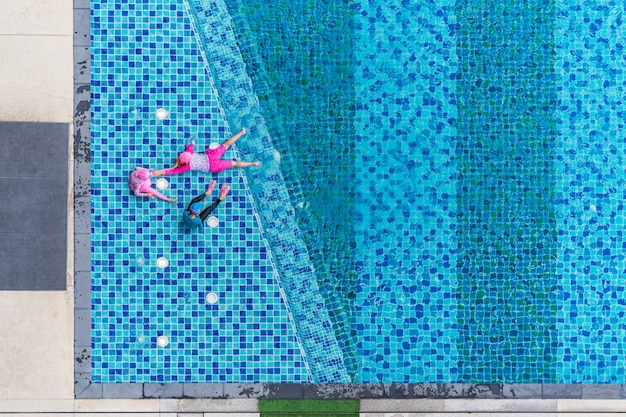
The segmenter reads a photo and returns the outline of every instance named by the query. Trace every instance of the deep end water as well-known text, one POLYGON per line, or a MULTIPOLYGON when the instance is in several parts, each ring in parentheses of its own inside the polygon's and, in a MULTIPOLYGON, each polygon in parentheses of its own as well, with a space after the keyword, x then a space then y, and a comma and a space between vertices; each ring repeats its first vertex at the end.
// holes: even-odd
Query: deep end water
POLYGON ((318 279, 351 378, 356 382, 594 383, 624 383, 623 367, 609 367, 608 362, 624 363, 623 287, 624 258, 614 251, 624 248, 621 214, 624 196, 619 190, 624 137, 619 130, 623 48, 614 35, 622 32, 622 14, 612 2, 592 2, 586 10, 568 2, 522 2, 504 5, 491 1, 387 2, 280 2, 270 7, 247 1, 227 1, 235 18, 240 45, 274 141, 282 156, 281 167, 318 279), (601 211, 593 201, 604 200, 601 211))

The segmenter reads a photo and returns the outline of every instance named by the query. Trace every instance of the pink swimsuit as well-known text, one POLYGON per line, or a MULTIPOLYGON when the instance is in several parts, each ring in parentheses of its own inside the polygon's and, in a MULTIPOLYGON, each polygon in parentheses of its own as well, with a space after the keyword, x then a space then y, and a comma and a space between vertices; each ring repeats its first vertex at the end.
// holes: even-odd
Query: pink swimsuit
POLYGON ((176 168, 165 170, 165 174, 170 175, 187 172, 191 170, 195 171, 219 173, 224 170, 232 168, 232 161, 220 159, 227 150, 225 146, 221 145, 214 149, 206 149, 204 153, 194 153, 194 144, 189 144, 184 151, 192 154, 191 161, 176 168))
POLYGON ((158 198, 163 200, 168 201, 168 198, 159 192, 155 189, 151 187, 151 182, 150 178, 152 175, 152 171, 144 168, 136 168, 131 174, 129 178, 129 186, 131 190, 137 196, 142 196, 142 194, 150 194, 158 198))

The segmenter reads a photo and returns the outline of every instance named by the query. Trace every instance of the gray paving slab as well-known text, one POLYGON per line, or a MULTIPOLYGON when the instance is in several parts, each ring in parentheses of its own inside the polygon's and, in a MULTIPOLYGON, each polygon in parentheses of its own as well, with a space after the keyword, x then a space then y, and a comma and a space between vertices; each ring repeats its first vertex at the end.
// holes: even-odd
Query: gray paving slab
POLYGON ((314 399, 348 398, 384 398, 385 394, 384 388, 382 384, 307 384, 303 386, 303 398, 314 399))
POLYGON ((74 49, 74 82, 78 84, 86 84, 90 83, 90 51, 88 46, 75 46, 74 49))
MULTIPOLYGON (((90 123, 91 119, 90 106, 90 84, 78 84, 74 86, 74 106, 75 104, 74 113, 74 120, 75 126, 79 126, 85 123, 90 123)), ((87 138, 89 137, 87 134, 87 138)))
POLYGON ((74 202, 74 229, 75 233, 80 234, 91 234, 91 213, 90 196, 82 196, 80 197, 75 197, 74 202))
POLYGON ((503 398, 512 399, 523 399, 542 398, 542 384, 503 384, 503 398))
POLYGON ((91 269, 90 249, 91 241, 91 235, 83 233, 76 233, 74 237, 74 251, 75 249, 74 258, 74 267, 76 272, 89 272, 91 269))
POLYGON ((41 234, 62 234, 67 233, 67 177, 60 179, 0 178, 0 189, 3 195, 2 204, 0 204, 0 230, 6 233, 33 235, 32 239, 41 234))
POLYGON ((582 385, 578 384, 543 384, 542 389, 542 398, 547 399, 581 399, 582 395, 582 385))
POLYGON ((75 398, 84 399, 98 399, 103 398, 103 384, 91 384, 91 377, 90 373, 75 373, 75 383, 74 392, 75 398))
POLYGON ((90 0, 74 0, 74 4, 73 5, 74 9, 80 8, 84 8, 89 9, 90 5, 90 0))
POLYGON ((84 309, 91 310, 91 290, 90 273, 82 271, 76 271, 74 275, 74 308, 77 310, 84 309))
MULTIPOLYGON (((67 182, 68 175, 67 170, 69 135, 69 125, 60 123, 0 122, 0 164, 2 171, 0 178, 12 178, 54 180, 67 182)), ((22 194, 28 194, 28 188, 24 188, 22 194)))
MULTIPOLYGON (((90 163, 90 122, 86 120, 76 120, 74 126, 74 161, 90 163)), ((84 113, 90 114, 88 107, 81 117, 88 118, 84 113)), ((89 181, 90 177, 88 176, 85 180, 89 181)))
POLYGON ((62 291, 66 289, 67 273, 67 232, 60 234, 10 233, 0 233, 0 279, 0 290, 25 291, 62 291))
POLYGON ((224 384, 224 398, 260 398, 263 394, 263 384, 224 384))
POLYGON ((224 392, 225 384, 213 384, 191 383, 183 383, 183 398, 224 398, 225 396, 224 392))
POLYGON ((77 347, 75 350, 75 355, 74 370, 75 374, 90 374, 91 370, 91 347, 86 346, 84 347, 77 347))
POLYGON ((268 398, 282 398, 286 399, 293 398, 304 398, 303 384, 265 384, 263 391, 263 397, 268 398))
POLYGON ((143 385, 143 398, 181 398, 183 395, 183 384, 149 384, 147 383, 143 385))
POLYGON ((74 8, 74 46, 84 46, 88 47, 90 44, 90 12, 89 8, 74 8))
POLYGON ((582 395, 582 399, 621 399, 621 385, 615 384, 585 384, 581 385, 582 395))
POLYGON ((103 398, 112 398, 110 399, 121 398, 136 399, 143 398, 143 384, 129 383, 118 383, 116 384, 102 384, 102 392, 103 398))
POLYGON ((74 333, 75 347, 80 348, 84 347, 91 346, 91 309, 75 309, 74 324, 74 333))

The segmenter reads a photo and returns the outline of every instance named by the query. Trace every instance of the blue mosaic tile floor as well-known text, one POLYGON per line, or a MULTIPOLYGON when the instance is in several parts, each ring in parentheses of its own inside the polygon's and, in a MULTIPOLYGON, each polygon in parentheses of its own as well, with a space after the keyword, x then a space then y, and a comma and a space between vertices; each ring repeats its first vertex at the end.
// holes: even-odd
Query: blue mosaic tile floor
MULTIPOLYGON (((583 7, 571 1, 487 2, 305 2, 276 0, 271 7, 257 0, 195 0, 159 8, 146 2, 103 1, 93 5, 92 119, 93 245, 93 381, 321 382, 408 383, 626 383, 624 338, 626 243, 623 234, 625 142, 623 119, 623 7, 611 1, 590 1, 583 7), (138 201, 128 195, 125 176, 136 165, 167 166, 190 138, 224 139, 231 131, 248 126, 252 129, 236 149, 242 159, 262 159, 264 169, 222 174, 216 178, 233 184, 233 196, 217 210, 222 226, 199 237, 185 232, 176 221, 180 210, 161 202, 138 201), (167 252, 173 267, 160 273, 151 262, 167 252), (153 347, 162 330, 170 336, 170 350, 153 347), (221 301, 215 307, 203 302, 205 294, 216 289, 221 301), (171 111, 166 121, 155 120, 154 111, 161 106, 171 111), (150 265, 140 270, 133 264, 139 255, 150 265)), ((166 194, 188 195, 189 190, 201 190, 209 178, 191 175, 174 177, 166 194)))
MULTIPOLYGON (((294 329, 288 315, 268 252, 245 183, 244 172, 233 170, 214 176, 219 184, 231 184, 232 192, 214 213, 220 220, 219 226, 192 233, 183 228, 180 218, 183 207, 193 197, 203 191, 212 177, 195 173, 169 177, 169 187, 163 193, 180 201, 175 206, 159 200, 140 199, 130 195, 127 184, 128 175, 135 166, 163 167, 172 165, 177 155, 191 139, 195 139, 201 148, 228 137, 231 132, 223 117, 183 5, 171 1, 166 5, 149 2, 101 2, 92 4, 92 278, 92 382, 286 382, 309 381, 309 376, 294 329), (154 264, 161 255, 169 259, 169 266, 162 271, 154 264), (220 296, 217 304, 208 304, 204 298, 210 291, 220 296), (159 107, 170 112, 166 120, 158 120, 154 114, 159 107), (169 346, 157 347, 157 336, 169 337, 169 346), (137 258, 146 265, 137 267, 137 258)), ((231 149, 224 158, 236 158, 231 149)))

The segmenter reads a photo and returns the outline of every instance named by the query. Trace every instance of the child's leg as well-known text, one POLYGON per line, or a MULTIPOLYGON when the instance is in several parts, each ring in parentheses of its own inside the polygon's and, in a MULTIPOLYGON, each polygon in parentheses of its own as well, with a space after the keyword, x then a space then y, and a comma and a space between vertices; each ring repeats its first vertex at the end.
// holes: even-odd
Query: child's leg
POLYGON ((258 161, 253 162, 237 161, 232 161, 232 166, 234 167, 243 168, 253 166, 259 166, 262 164, 258 161))
POLYGON ((174 203, 177 201, 172 199, 171 199, 162 194, 155 189, 149 186, 142 186, 140 189, 141 192, 146 193, 152 194, 154 196, 162 200, 174 203))
POLYGON ((203 222, 204 222, 210 213, 220 204, 221 200, 220 198, 217 198, 213 203, 212 205, 204 209, 199 215, 203 222))
POLYGON ((238 133, 234 135, 222 144, 227 150, 233 143, 234 143, 243 135, 247 132, 246 131, 245 128, 242 128, 238 133))

